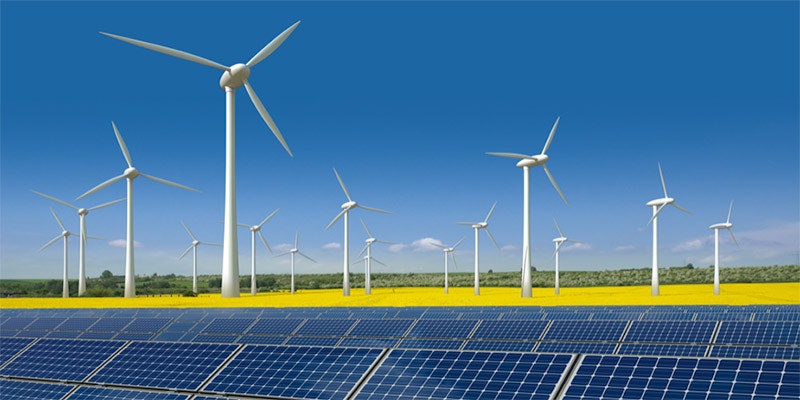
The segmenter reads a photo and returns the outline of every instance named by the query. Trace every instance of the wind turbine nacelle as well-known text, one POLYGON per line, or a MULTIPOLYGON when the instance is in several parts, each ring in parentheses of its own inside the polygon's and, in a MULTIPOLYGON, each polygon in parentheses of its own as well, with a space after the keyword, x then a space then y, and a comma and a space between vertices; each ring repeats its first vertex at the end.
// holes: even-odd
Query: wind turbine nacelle
POLYGON ((377 239, 375 238, 369 238, 364 241, 368 244, 371 244, 377 241, 377 239))
POLYGON ((357 207, 357 203, 353 201, 349 201, 347 202, 342 204, 341 207, 344 210, 348 210, 357 207))
POLYGON ((125 170, 123 175, 127 178, 130 179, 134 179, 139 176, 139 172, 136 168, 132 167, 130 167, 125 170))
POLYGON ((559 243, 566 242, 568 239, 565 237, 560 237, 552 240, 553 242, 558 244, 559 243))
POLYGON ((473 223, 472 228, 478 229, 482 229, 488 227, 488 223, 483 222, 481 223, 474 224, 473 223))
POLYGON ((660 206, 672 203, 673 203, 675 199, 666 197, 667 198, 661 198, 652 200, 645 204, 648 206, 660 206))
POLYGON ((731 223, 720 223, 709 226, 709 229, 729 229, 731 228, 733 224, 731 223))
POLYGON ((195 240, 192 242, 192 246, 196 246, 195 247, 199 245, 201 243, 197 240, 195 240))
POLYGON ((549 158, 549 156, 545 154, 538 154, 540 155, 531 156, 530 158, 526 158, 519 161, 516 166, 521 168, 526 167, 532 167, 546 163, 549 158))
POLYGON ((77 212, 79 214, 77 215, 83 216, 87 215, 89 211, 88 210, 88 209, 83 208, 79 208, 77 212))
POLYGON ((250 70, 245 64, 236 64, 230 67, 230 70, 224 72, 220 80, 220 85, 223 90, 227 87, 234 89, 241 87, 250 75, 250 70))

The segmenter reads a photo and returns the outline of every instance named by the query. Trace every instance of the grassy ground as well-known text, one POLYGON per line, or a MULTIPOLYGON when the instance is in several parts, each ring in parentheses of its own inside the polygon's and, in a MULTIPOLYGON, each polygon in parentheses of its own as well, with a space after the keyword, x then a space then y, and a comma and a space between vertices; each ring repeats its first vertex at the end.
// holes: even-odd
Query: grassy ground
POLYGON ((365 295, 362 289, 353 289, 349 297, 342 296, 341 289, 309 290, 298 291, 295 295, 285 292, 261 293, 254 297, 244 292, 240 298, 222 298, 218 295, 201 295, 197 297, 138 297, 134 299, 116 298, 0 298, 0 308, 166 308, 219 307, 359 307, 370 306, 393 307, 424 306, 517 306, 521 305, 538 306, 673 305, 741 305, 764 304, 800 304, 800 282, 788 283, 768 283, 726 284, 721 287, 722 294, 714 297, 711 284, 661 285, 661 296, 650 296, 650 286, 571 288, 561 288, 561 295, 555 295, 553 288, 533 288, 533 298, 521 298, 519 288, 481 288, 481 296, 475 296, 472 288, 450 288, 450 294, 445 295, 442 288, 374 288, 371 295, 365 295))

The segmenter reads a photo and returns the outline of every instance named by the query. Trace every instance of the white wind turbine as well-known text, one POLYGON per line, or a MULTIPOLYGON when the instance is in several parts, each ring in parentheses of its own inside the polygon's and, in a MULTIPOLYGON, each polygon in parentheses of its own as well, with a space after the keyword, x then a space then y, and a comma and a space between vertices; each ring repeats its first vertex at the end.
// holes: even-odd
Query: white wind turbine
POLYGON ((180 260, 186 256, 191 249, 193 252, 193 292, 198 294, 197 281, 197 246, 201 244, 215 246, 221 246, 221 244, 214 243, 204 242, 199 241, 193 233, 182 220, 181 223, 191 238, 192 242, 188 248, 183 252, 179 258, 180 260))
POLYGON ((523 185, 523 256, 522 267, 523 271, 522 282, 522 297, 527 298, 532 297, 531 268, 530 223, 530 181, 529 176, 531 167, 541 165, 550 181, 565 203, 567 203, 566 199, 546 165, 549 157, 546 153, 552 141, 561 117, 558 117, 552 128, 547 140, 540 154, 536 155, 527 155, 515 153, 489 152, 487 154, 496 156, 517 159, 521 160, 515 165, 523 169, 523 176, 524 180, 523 185))
POLYGON ((298 254, 302 256, 315 263, 316 261, 300 251, 298 245, 299 237, 299 233, 296 232, 294 247, 288 251, 277 255, 274 257, 279 257, 290 253, 291 263, 291 289, 290 287, 291 294, 295 294, 295 273, 294 275, 295 254, 298 254))
POLYGON ((127 179, 127 228, 126 251, 125 288, 125 298, 131 298, 136 296, 134 268, 134 243, 133 220, 133 185, 134 179, 140 176, 163 184, 191 191, 199 192, 198 190, 163 179, 142 173, 133 166, 130 154, 121 135, 113 121, 112 126, 118 142, 128 166, 124 171, 122 175, 112 178, 102 183, 78 197, 80 199, 94 193, 123 179, 127 179))
POLYGON ((262 61, 277 49, 288 37, 298 25, 298 21, 280 34, 263 48, 245 64, 238 63, 229 67, 199 56, 166 47, 137 40, 101 32, 105 35, 134 45, 182 59, 219 69, 224 71, 220 80, 220 85, 226 94, 226 151, 225 196, 222 280, 221 287, 222 297, 239 297, 238 241, 236 227, 236 184, 235 161, 235 92, 239 87, 244 86, 252 102, 262 118, 276 137, 291 156, 292 154, 277 126, 249 83, 250 69, 262 61))
POLYGON ((251 295, 255 296, 257 294, 256 273, 256 234, 259 235, 262 242, 271 255, 272 251, 265 238, 261 230, 262 226, 274 216, 278 212, 278 208, 270 214, 258 225, 251 226, 239 223, 236 224, 241 227, 248 228, 251 232, 251 295))
POLYGON ((60 234, 47 243, 38 250, 40 252, 62 238, 63 238, 63 251, 64 255, 63 262, 63 298, 69 298, 68 269, 68 237, 75 234, 68 231, 61 220, 53 209, 49 208, 62 230, 61 234, 60 234))
POLYGON ((479 230, 483 229, 498 249, 500 250, 499 246, 488 229, 488 221, 492 214, 495 208, 497 203, 495 202, 483 222, 457 222, 457 224, 470 226, 474 229, 475 245, 474 272, 474 295, 480 295, 479 276, 479 230))
POLYGON ((60 199, 32 190, 33 193, 61 204, 76 210, 79 216, 80 226, 79 265, 79 274, 78 295, 81 296, 85 294, 86 290, 85 256, 85 246, 88 238, 87 233, 85 218, 88 213, 92 211, 116 204, 125 200, 124 198, 102 204, 94 207, 86 208, 80 208, 60 199))
POLYGON ((334 167, 334 172, 338 181, 344 192, 348 201, 341 205, 342 210, 328 225, 325 229, 327 230, 332 226, 344 215, 344 247, 343 278, 343 296, 350 296, 349 267, 350 263, 349 258, 349 210, 356 208, 361 208, 370 211, 391 214, 391 212, 358 204, 357 202, 353 201, 347 188, 335 168, 334 167))
POLYGON ((371 294, 371 261, 375 261, 380 264, 385 266, 387 265, 371 256, 371 245, 374 243, 380 243, 392 245, 397 243, 394 242, 382 241, 375 238, 368 228, 363 219, 360 220, 369 237, 365 240, 366 244, 359 254, 359 256, 367 252, 364 259, 365 265, 365 294, 371 294))
POLYGON ((434 243, 430 243, 433 245, 442 249, 444 253, 444 293, 447 294, 449 293, 449 288, 448 265, 448 253, 452 259, 454 265, 457 269, 457 266, 454 254, 455 247, 456 249, 464 239, 463 236, 456 244, 451 247, 444 246, 434 243))
POLYGON ((666 205, 671 205, 684 212, 690 214, 691 212, 677 205, 674 199, 668 196, 664 178, 660 163, 658 165, 664 194, 664 198, 659 198, 649 201, 646 205, 652 207, 653 215, 648 223, 648 224, 652 223, 653 229, 653 242, 652 265, 651 292, 651 296, 659 296, 658 262, 658 236, 657 232, 658 222, 658 214, 663 210, 666 205))
POLYGON ((555 261, 555 294, 558 295, 560 294, 559 267, 559 254, 561 246, 566 242, 581 243, 580 241, 572 240, 565 237, 560 228, 558 224, 556 219, 554 217, 554 222, 556 227, 559 234, 559 238, 554 238, 553 241, 555 244, 555 249, 554 253, 555 261))
POLYGON ((730 221, 733 205, 733 201, 731 201, 728 216, 726 222, 712 225, 709 228, 714 230, 715 244, 714 261, 715 259, 714 268, 714 295, 720 295, 720 287, 719 268, 720 264, 719 259, 719 230, 724 229, 728 230, 734 243, 739 246, 738 242, 733 234, 731 228, 733 225, 730 221))

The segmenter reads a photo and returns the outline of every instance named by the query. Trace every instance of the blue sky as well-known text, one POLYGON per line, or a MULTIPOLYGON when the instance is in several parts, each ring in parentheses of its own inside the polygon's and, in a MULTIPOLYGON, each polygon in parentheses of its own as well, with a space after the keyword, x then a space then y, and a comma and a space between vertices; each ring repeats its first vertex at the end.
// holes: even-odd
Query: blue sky
MULTIPOLYGON (((427 244, 432 240, 447 244, 466 238, 456 252, 459 271, 472 271, 473 231, 454 222, 482 220, 495 200, 498 204, 489 228, 503 249, 499 251, 481 234, 481 270, 519 270, 522 253, 522 173, 513 160, 485 155, 485 151, 539 154, 556 117, 562 118, 550 150, 548 166, 571 204, 565 206, 539 167, 531 173, 533 265, 551 271, 555 216, 567 236, 585 243, 563 247, 561 270, 594 270, 649 267, 651 254, 650 210, 644 203, 662 195, 657 163, 661 162, 670 196, 693 214, 667 208, 659 220, 660 266, 713 263, 713 232, 707 226, 724 221, 732 199, 734 229, 740 248, 722 235, 722 266, 796 264, 800 253, 799 7, 797 2, 521 2, 495 3, 471 2, 251 2, 233 3, 201 2, 1 2, 0 7, 0 273, 3 278, 61 278, 62 246, 36 251, 61 231, 48 210, 52 205, 70 230, 78 232, 76 212, 30 193, 31 188, 87 208, 126 195, 122 181, 79 202, 73 199, 127 167, 110 126, 115 120, 140 171, 197 188, 202 195, 139 179, 135 182, 136 273, 191 275, 191 258, 177 259, 191 241, 179 222, 184 221, 202 241, 222 242, 225 101, 217 70, 132 46, 98 34, 104 31, 176 48, 228 65, 246 61, 295 20, 303 22, 275 53, 253 69, 250 81, 284 135, 296 157, 290 159, 262 121, 242 89, 237 97, 238 220, 255 225, 277 207, 281 210, 263 229, 276 254, 287 249, 299 230, 301 250, 320 263, 298 260, 298 273, 341 272, 342 224, 324 230, 346 199, 332 171, 337 168, 356 202, 395 212, 391 216, 358 210, 351 214, 351 254, 354 259, 367 236, 357 219, 363 218, 377 238, 401 244, 374 248, 374 256, 391 267, 377 266, 376 271, 439 272, 442 268, 442 251, 427 244)), ((87 275, 124 271, 124 248, 114 245, 125 238, 125 205, 121 204, 88 214, 89 234, 105 238, 87 245, 87 275)), ((258 245, 258 272, 288 274, 288 259, 275 259, 258 245)), ((206 246, 199 253, 200 274, 220 273, 221 249, 206 246)), ((239 231, 240 274, 250 274, 250 232, 239 231)), ((70 277, 77 278, 78 239, 70 240, 70 277)))

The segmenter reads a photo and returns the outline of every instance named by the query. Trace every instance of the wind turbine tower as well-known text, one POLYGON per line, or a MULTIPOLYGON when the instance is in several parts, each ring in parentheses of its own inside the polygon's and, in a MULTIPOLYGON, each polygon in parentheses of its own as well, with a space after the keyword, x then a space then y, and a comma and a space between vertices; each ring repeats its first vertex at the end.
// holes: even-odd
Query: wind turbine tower
POLYGON ((80 226, 79 262, 79 273, 78 296, 84 295, 86 291, 85 255, 85 246, 88 238, 87 233, 85 218, 89 212, 116 204, 125 200, 124 198, 113 201, 89 208, 80 208, 60 199, 32 190, 33 193, 61 204, 73 209, 76 210, 79 216, 80 226))
POLYGON ((457 268, 454 252, 455 248, 459 246, 464 239, 463 236, 456 244, 451 247, 444 246, 434 243, 430 243, 435 246, 443 249, 444 257, 444 293, 447 294, 449 293, 449 288, 448 265, 448 254, 451 257, 454 265, 457 268))
POLYGON ((301 21, 297 22, 285 30, 258 52, 245 64, 238 63, 231 66, 226 66, 211 60, 181 51, 162 46, 120 36, 101 32, 101 34, 138 46, 185 60, 201 64, 224 71, 219 82, 221 88, 225 91, 226 99, 226 151, 224 231, 222 275, 222 297, 239 297, 238 239, 236 228, 236 195, 235 150, 235 94, 237 89, 244 86, 252 102, 264 121, 291 157, 291 152, 280 131, 248 81, 252 68, 274 52, 288 37, 301 21))
POLYGON ((266 249, 272 254, 272 251, 265 238, 261 230, 262 226, 274 216, 279 211, 276 209, 263 220, 260 224, 252 226, 237 223, 238 226, 248 228, 251 232, 251 295, 254 296, 257 294, 256 269, 256 235, 258 234, 266 249))
POLYGON ((554 217, 554 222, 556 227, 559 234, 559 238, 554 238, 553 241, 555 244, 555 249, 554 253, 555 261, 555 294, 558 295, 560 294, 560 283, 559 279, 560 275, 559 270, 559 254, 561 246, 566 242, 581 243, 581 242, 574 240, 569 239, 565 237, 560 228, 558 224, 556 219, 554 217))
POLYGON ((327 230, 332 226, 344 215, 344 243, 343 280, 343 296, 350 296, 349 268, 350 264, 349 253, 349 210, 356 208, 361 208, 370 211, 391 214, 391 212, 358 204, 357 202, 353 201, 347 188, 335 168, 334 167, 334 172, 338 181, 344 192, 348 201, 341 205, 342 210, 328 225, 325 229, 327 230))
POLYGON ((295 240, 294 244, 294 248, 286 252, 277 255, 274 257, 279 257, 290 253, 291 263, 291 289, 290 287, 291 294, 295 294, 295 279, 294 266, 295 254, 298 254, 302 256, 315 263, 317 262, 305 254, 299 251, 298 240, 300 234, 296 232, 295 240))
POLYGON ((61 234, 60 234, 47 243, 38 250, 40 252, 62 238, 63 238, 63 252, 64 256, 63 261, 63 298, 69 298, 68 269, 68 237, 75 234, 68 231, 61 220, 53 209, 49 208, 62 230, 61 234))
POLYGON ((521 297, 526 298, 532 297, 531 269, 530 223, 530 181, 529 177, 530 173, 530 168, 541 165, 550 181, 565 203, 568 204, 566 199, 546 165, 549 157, 546 153, 552 141, 560 120, 559 116, 553 126, 541 153, 537 155, 528 155, 516 153, 490 152, 485 154, 521 160, 515 165, 523 170, 523 255, 522 268, 523 272, 522 281, 522 290, 521 297))
POLYGON ((734 243, 739 246, 738 242, 733 234, 731 229, 733 225, 730 221, 733 204, 733 200, 731 202, 728 215, 726 222, 712 225, 709 228, 714 230, 715 244, 714 261, 714 295, 720 295, 720 285, 719 268, 720 264, 719 259, 719 230, 724 229, 728 230, 734 243))
POLYGON ((186 256, 191 249, 193 252, 193 291, 195 294, 198 293, 197 282, 197 246, 201 244, 216 246, 223 246, 220 244, 203 242, 199 241, 193 233, 188 227, 185 223, 181 222, 186 231, 192 239, 192 242, 188 248, 183 252, 179 258, 179 260, 186 256))
POLYGON ((134 268, 134 242, 133 219, 133 185, 134 179, 140 176, 154 181, 160 183, 186 190, 198 192, 198 190, 176 183, 139 172, 139 170, 133 166, 130 154, 124 141, 114 122, 112 120, 112 126, 118 142, 129 168, 124 170, 123 174, 110 179, 102 183, 78 197, 80 199, 94 193, 123 179, 127 179, 127 218, 126 253, 125 285, 124 294, 125 298, 132 298, 136 296, 134 268))
POLYGON ((659 296, 659 289, 658 264, 658 216, 665 206, 670 205, 686 213, 692 213, 676 204, 674 199, 668 196, 664 178, 660 163, 658 164, 664 196, 663 198, 658 198, 650 201, 645 205, 652 207, 653 215, 648 224, 652 223, 653 229, 653 242, 652 265, 651 292, 651 296, 659 296))
POLYGON ((488 229, 488 222, 495 208, 497 203, 495 202, 483 222, 457 222, 457 224, 471 226, 474 230, 475 245, 474 268, 474 295, 480 295, 479 274, 479 231, 483 229, 498 249, 501 250, 499 246, 488 229))
POLYGON ((380 243, 392 245, 397 243, 392 242, 382 241, 375 238, 368 228, 362 218, 361 223, 368 235, 368 238, 365 240, 366 244, 365 246, 359 254, 360 255, 364 254, 366 251, 366 255, 364 259, 365 265, 365 294, 371 294, 371 259, 385 266, 385 264, 381 263, 379 260, 375 259, 371 256, 371 245, 374 243, 380 243))

